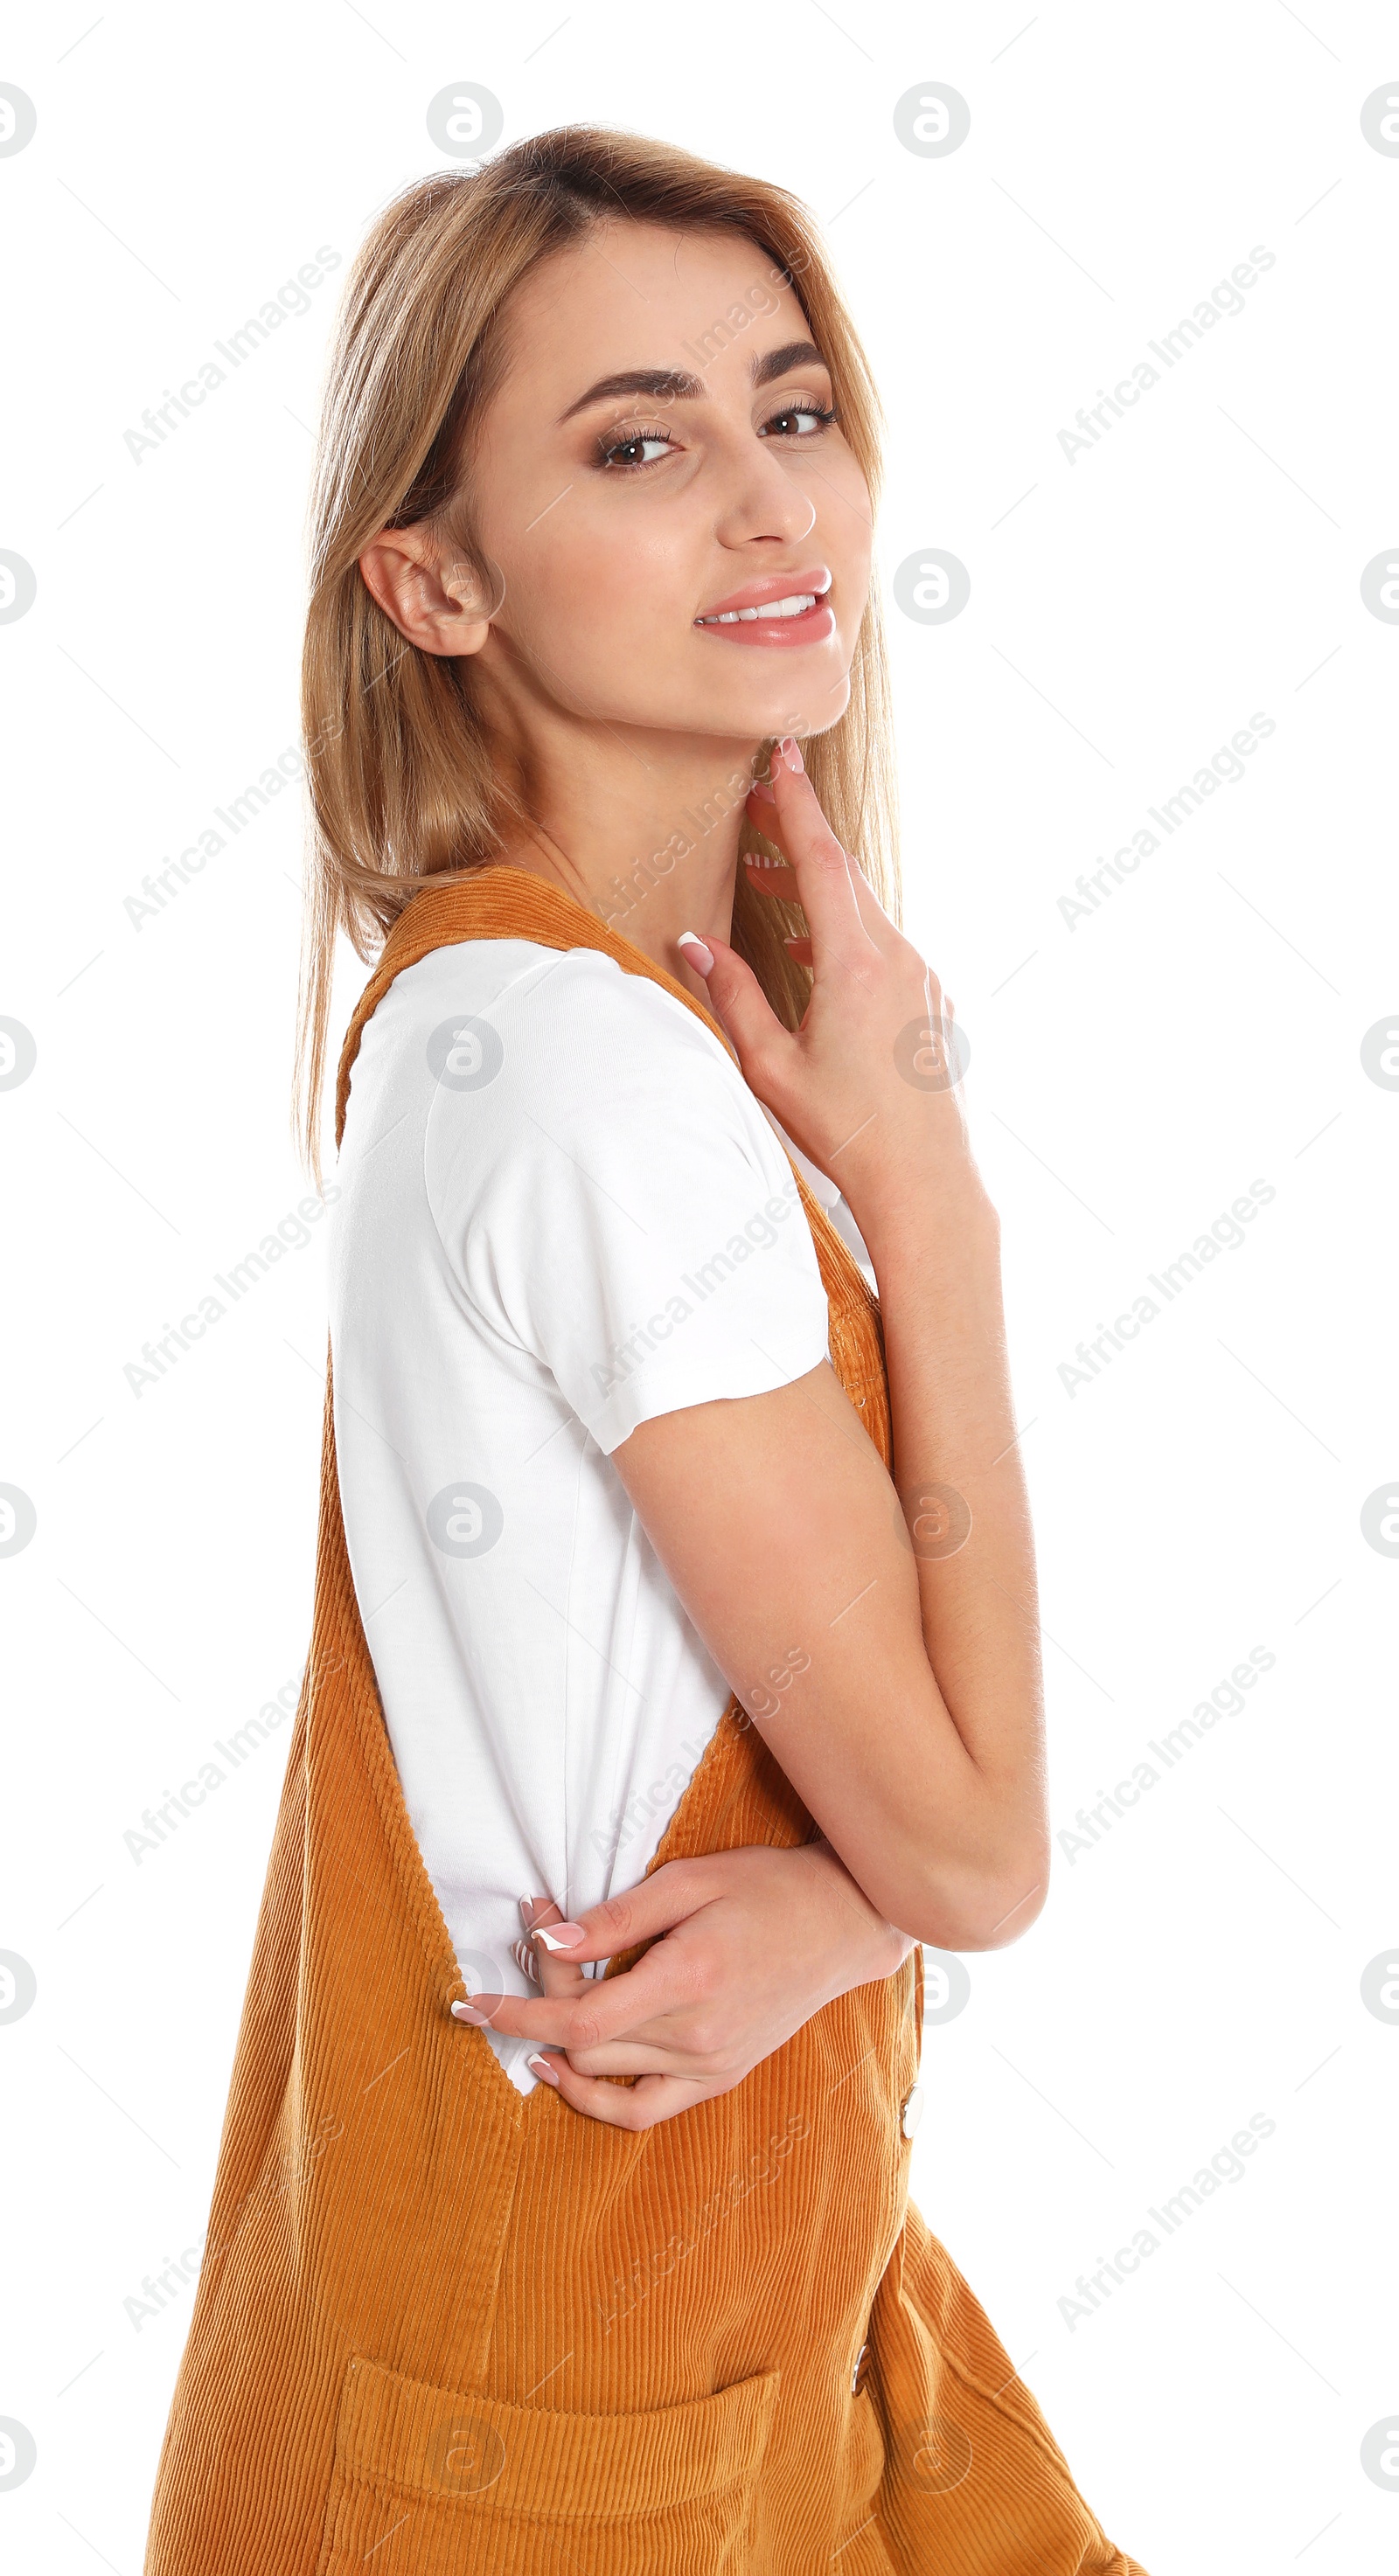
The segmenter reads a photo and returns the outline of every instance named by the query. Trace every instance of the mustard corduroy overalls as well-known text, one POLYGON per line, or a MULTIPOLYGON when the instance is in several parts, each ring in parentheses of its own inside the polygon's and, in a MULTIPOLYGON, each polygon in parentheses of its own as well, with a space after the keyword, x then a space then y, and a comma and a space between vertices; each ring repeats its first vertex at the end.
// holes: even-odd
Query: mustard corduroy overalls
MULTIPOLYGON (((734 2089, 635 2136, 576 2113, 546 2084, 522 2097, 480 2032, 450 2017, 467 1988, 408 1819, 348 1564, 327 1392, 312 1644, 291 1743, 231 2082, 203 2264, 156 2480, 145 2576, 931 2576, 1143 2576, 1107 2539, 979 2304, 910 2201, 903 2110, 919 2071, 923 1982, 920 1950, 896 1974, 829 2003, 734 2089)), ((672 977, 561 891, 527 872, 498 865, 418 893, 397 921, 351 1022, 339 1073, 337 1139, 363 1025, 396 974, 442 944, 496 937, 599 949, 718 1025, 672 977)), ((797 1846, 818 1829, 732 1698, 651 1863, 752 1845, 797 1846)), ((829 1304, 831 1360, 887 1465, 892 1444, 877 1298, 798 1176, 829 1304)))

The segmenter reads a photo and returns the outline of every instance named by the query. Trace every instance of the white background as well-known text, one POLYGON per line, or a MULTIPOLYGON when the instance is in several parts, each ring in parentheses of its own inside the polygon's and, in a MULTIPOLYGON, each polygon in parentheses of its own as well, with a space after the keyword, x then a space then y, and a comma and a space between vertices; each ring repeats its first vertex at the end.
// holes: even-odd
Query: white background
POLYGON ((1380 1690, 1399 1566, 1362 1536, 1361 1506, 1394 1476, 1392 1138, 1399 1098, 1362 1068, 1361 1039, 1399 1003, 1390 898, 1395 626, 1365 607, 1360 575, 1395 539, 1394 242, 1399 163, 1364 140, 1361 103, 1399 78, 1399 28, 1382 5, 864 7, 750 0, 652 12, 245 2, 233 17, 172 6, 10 10, 0 72, 36 102, 36 136, 0 168, 8 240, 5 546, 34 567, 36 604, 1 630, 12 842, 1 1010, 34 1033, 36 1070, 0 1097, 12 1216, 2 1479, 33 1498, 35 1538, 0 1565, 12 1643, 3 1947, 32 1964, 38 2000, 6 2026, 8 2334, 0 2412, 30 2428, 38 2467, 0 2501, 27 2571, 139 2570, 149 2494, 192 2289, 143 2314, 142 2282, 200 2239, 289 1724, 152 1854, 127 1848, 142 1813, 298 1674, 308 1638, 324 1348, 322 1252, 314 1235, 139 1398, 122 1370, 306 1193, 287 1129, 302 822, 293 788, 138 930, 123 900, 296 740, 304 508, 321 364, 344 265, 387 196, 434 166, 427 102, 460 79, 496 93, 506 140, 567 120, 623 122, 788 183, 824 220, 890 415, 883 572, 934 546, 968 567, 970 604, 942 626, 890 613, 899 705, 908 923, 958 1001, 978 1154, 1004 1219, 1011 1346, 1041 1547, 1055 1828, 1125 1774, 1256 1646, 1276 1657, 1268 1675, 1085 1852, 1062 1847, 1049 1908, 1020 1945, 972 1961, 966 2010, 928 2031, 913 2193, 988 2308, 1107 2530, 1155 2576, 1392 2569, 1399 2498, 1362 2468, 1362 2440, 1399 2402, 1389 2285, 1396 2027, 1363 2004, 1361 1974, 1395 1939, 1393 1737, 1380 1690), (122 435, 324 244, 341 273, 139 464, 122 435), (1259 711, 1276 730, 1178 832, 1071 930, 1058 901, 1259 711), (1276 263, 1141 402, 1071 463, 1057 436, 1260 244, 1276 263), (1071 1395, 1058 1370, 1257 1179, 1273 1202, 1132 1344, 1071 1395), (1250 2160, 1085 2317, 1059 2304, 1257 2113, 1276 2125, 1250 2160), (920 158, 895 139, 895 102, 931 78, 964 94, 972 128, 954 155, 920 158))

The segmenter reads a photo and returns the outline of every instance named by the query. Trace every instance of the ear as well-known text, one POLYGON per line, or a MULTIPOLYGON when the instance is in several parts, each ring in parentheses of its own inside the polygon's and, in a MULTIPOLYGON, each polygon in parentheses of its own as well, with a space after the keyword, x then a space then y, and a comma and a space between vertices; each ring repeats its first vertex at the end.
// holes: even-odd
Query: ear
POLYGON ((446 657, 471 655, 483 649, 499 600, 486 598, 479 573, 467 560, 444 551, 424 528, 385 529, 365 547, 359 558, 360 575, 377 604, 410 642, 427 652, 446 657))

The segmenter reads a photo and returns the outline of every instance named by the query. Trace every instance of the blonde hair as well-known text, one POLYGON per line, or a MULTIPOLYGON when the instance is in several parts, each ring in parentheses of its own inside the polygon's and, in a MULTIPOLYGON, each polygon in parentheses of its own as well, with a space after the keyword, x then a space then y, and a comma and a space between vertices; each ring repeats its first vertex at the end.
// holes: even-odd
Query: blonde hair
MULTIPOLYGON (((568 126, 517 143, 475 172, 442 172, 408 187, 377 218, 347 277, 326 384, 311 501, 309 597, 300 694, 311 810, 297 1056, 297 1129, 310 1166, 319 1172, 321 1107, 337 932, 369 963, 423 880, 488 865, 518 814, 474 702, 470 658, 434 656, 409 643, 372 597, 357 567, 363 548, 384 529, 435 520, 490 584, 472 537, 468 439, 504 364, 500 318, 513 291, 537 263, 610 219, 745 236, 795 289, 831 372, 838 418, 874 499, 880 478, 879 409, 868 366, 810 215, 786 190, 727 171, 668 144, 607 129, 568 126)), ((807 746, 807 767, 836 835, 853 850, 894 918, 899 904, 887 670, 880 610, 873 595, 859 631, 845 714, 807 746)), ((738 871, 732 937, 786 1027, 800 1024, 811 982, 781 943, 806 929, 801 909, 755 894, 738 871)), ((744 821, 743 847, 765 847, 744 821)))

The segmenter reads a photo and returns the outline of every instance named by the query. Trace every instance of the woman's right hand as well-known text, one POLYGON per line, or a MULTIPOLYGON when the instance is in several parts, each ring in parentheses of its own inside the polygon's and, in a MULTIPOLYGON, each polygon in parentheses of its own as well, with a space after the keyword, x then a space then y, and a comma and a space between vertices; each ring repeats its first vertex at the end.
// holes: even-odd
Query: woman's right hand
POLYGON ((564 1926, 569 1946, 554 1951, 534 1937, 564 1920, 552 1898, 520 1901, 529 1932, 514 1954, 540 1991, 540 2000, 480 1994, 454 2009, 459 2020, 486 2020, 496 2032, 530 2038, 539 2044, 529 2062, 576 2110, 613 2125, 638 2131, 737 2085, 833 1998, 897 1972, 914 1944, 879 1915, 825 1840, 820 1839, 793 1848, 743 1847, 666 1863, 564 1926), (645 1940, 651 1945, 630 1969, 602 1980, 584 1977, 582 1963, 607 1960, 645 1940), (614 2074, 637 2078, 630 2086, 609 2081, 614 2074))
POLYGON ((871 1256, 878 1286, 898 1490, 831 1361, 765 1393, 698 1404, 643 1421, 612 1454, 614 1467, 687 1614, 795 1790, 879 1915, 941 1949, 991 1948, 1019 1935, 1044 1898, 1048 1856, 1033 1549, 1005 1342, 998 1219, 975 1168, 958 1091, 954 1022, 935 979, 830 831, 792 744, 784 744, 768 798, 754 794, 751 817, 787 864, 749 872, 801 900, 809 925, 813 991, 799 1030, 783 1028, 749 968, 726 942, 681 947, 752 1090, 802 1153, 842 1191, 871 1256), (926 1519, 928 1503, 956 1510, 957 1544, 926 1519))
POLYGON ((889 919, 855 859, 843 850, 826 820, 793 740, 787 737, 772 758, 772 786, 752 790, 747 809, 752 823, 784 854, 781 866, 756 857, 743 861, 754 889, 801 902, 811 938, 787 942, 794 955, 813 969, 813 992, 799 1031, 790 1032, 779 1022, 750 967, 721 939, 706 941, 714 963, 706 970, 690 945, 681 954, 703 978, 712 1010, 735 1049, 745 1080, 811 1162, 838 1185, 859 1224, 919 1176, 959 1199, 985 1197, 972 1157, 960 1093, 954 1012, 921 955, 889 919))

